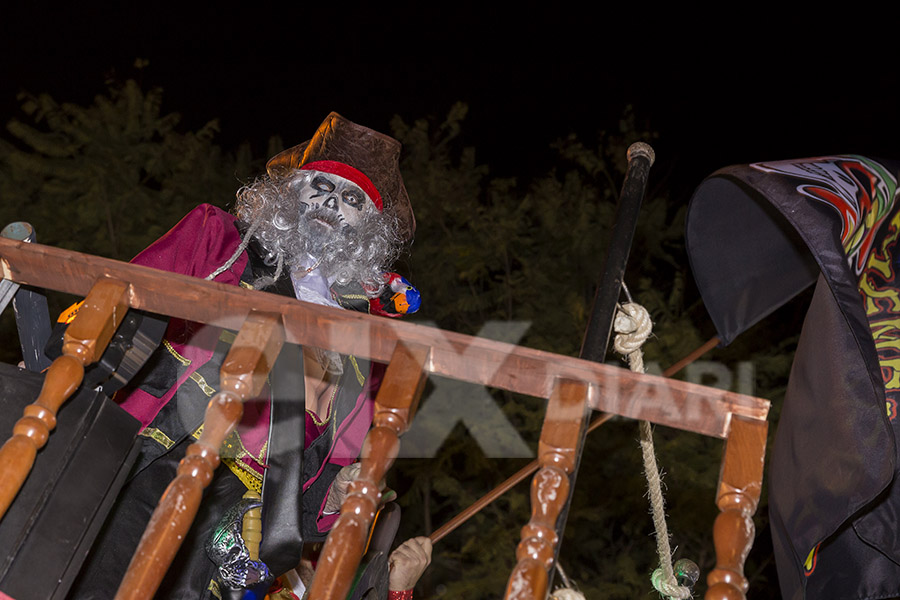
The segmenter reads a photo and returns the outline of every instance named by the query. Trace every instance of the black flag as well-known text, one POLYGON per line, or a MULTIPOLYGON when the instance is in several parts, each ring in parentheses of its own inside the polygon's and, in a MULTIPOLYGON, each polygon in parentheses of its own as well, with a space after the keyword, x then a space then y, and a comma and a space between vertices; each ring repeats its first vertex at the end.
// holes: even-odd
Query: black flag
POLYGON ((897 189, 898 164, 859 156, 834 156, 727 167, 713 174, 698 187, 691 201, 686 226, 687 246, 696 281, 724 345, 815 282, 816 288, 804 323, 773 448, 769 479, 770 517, 782 595, 787 600, 807 598, 886 598, 900 595, 900 486, 894 484, 897 465, 897 401, 900 396, 900 211, 897 189))

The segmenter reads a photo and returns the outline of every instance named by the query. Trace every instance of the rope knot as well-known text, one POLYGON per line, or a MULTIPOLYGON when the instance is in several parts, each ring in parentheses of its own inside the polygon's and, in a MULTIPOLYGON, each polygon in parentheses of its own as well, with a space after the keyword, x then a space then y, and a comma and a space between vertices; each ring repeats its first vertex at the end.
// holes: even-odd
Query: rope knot
POLYGON ((672 567, 667 579, 666 568, 657 568, 651 576, 651 581, 654 588, 663 595, 668 598, 683 600, 692 597, 693 589, 700 576, 699 567, 689 559, 680 559, 672 567))
POLYGON ((634 371, 643 372, 643 361, 639 354, 641 348, 652 332, 652 322, 648 311, 641 305, 634 303, 627 303, 618 307, 614 322, 614 329, 616 333, 613 344, 615 351, 627 357, 634 371))

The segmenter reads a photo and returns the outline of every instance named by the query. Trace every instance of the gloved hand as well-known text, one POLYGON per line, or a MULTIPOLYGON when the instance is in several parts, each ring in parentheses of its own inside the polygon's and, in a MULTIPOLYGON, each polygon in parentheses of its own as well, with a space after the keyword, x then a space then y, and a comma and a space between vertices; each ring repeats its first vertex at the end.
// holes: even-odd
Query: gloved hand
POLYGON ((340 470, 332 483, 325 503, 324 512, 327 514, 332 514, 340 511, 341 504, 348 494, 349 484, 358 476, 360 469, 360 463, 354 463, 344 467, 340 470))
POLYGON ((412 589, 430 563, 432 554, 432 542, 428 537, 422 536, 409 539, 392 552, 389 558, 389 590, 394 591, 402 591, 412 589))

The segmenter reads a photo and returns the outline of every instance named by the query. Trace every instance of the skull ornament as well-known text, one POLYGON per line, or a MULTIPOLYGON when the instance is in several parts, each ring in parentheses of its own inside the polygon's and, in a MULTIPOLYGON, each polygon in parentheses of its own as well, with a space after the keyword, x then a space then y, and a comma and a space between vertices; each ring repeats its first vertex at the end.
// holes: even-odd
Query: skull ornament
POLYGON ((214 529, 206 547, 208 556, 217 567, 219 577, 223 583, 234 589, 246 588, 271 579, 268 567, 261 561, 251 559, 250 554, 241 534, 244 514, 248 511, 261 506, 261 500, 243 497, 239 502, 230 507, 214 529))

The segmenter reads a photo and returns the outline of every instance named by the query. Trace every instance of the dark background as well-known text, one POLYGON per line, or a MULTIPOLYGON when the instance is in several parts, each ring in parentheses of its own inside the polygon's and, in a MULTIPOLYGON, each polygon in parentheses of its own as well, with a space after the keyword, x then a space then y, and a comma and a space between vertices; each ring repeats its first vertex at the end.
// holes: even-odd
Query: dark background
POLYGON ((268 137, 278 133, 287 145, 304 141, 332 109, 353 120, 386 132, 395 113, 409 121, 424 117, 443 118, 454 101, 464 101, 470 106, 462 141, 477 148, 478 160, 502 176, 542 174, 552 167, 551 142, 574 132, 590 147, 600 130, 614 128, 626 105, 633 105, 640 121, 661 134, 655 145, 660 162, 672 173, 672 193, 685 199, 704 176, 729 164, 847 152, 895 158, 894 138, 898 123, 896 70, 889 21, 871 13, 811 11, 750 7, 726 15, 713 11, 663 11, 643 5, 606 5, 586 11, 564 3, 510 6, 393 4, 390 10, 335 4, 283 6, 248 2, 233 10, 220 4, 135 6, 97 9, 78 3, 60 8, 5 8, 0 43, 0 121, 18 115, 17 91, 48 92, 57 100, 87 104, 104 89, 105 77, 137 77, 145 86, 161 86, 165 91, 163 111, 182 113, 184 127, 195 128, 213 118, 221 119, 220 141, 227 149, 248 140, 256 157, 265 154, 268 137), (132 67, 137 57, 150 62, 140 72, 132 67))
MULTIPOLYGON (((442 120, 456 101, 469 105, 461 141, 476 148, 478 162, 490 165, 492 174, 529 180, 554 168, 553 142, 572 133, 592 148, 601 130, 614 130, 626 106, 632 105, 641 125, 659 133, 653 144, 659 158, 650 180, 665 180, 674 207, 686 204, 694 187, 714 170, 731 164, 845 153, 898 159, 895 138, 898 128, 896 54, 891 19, 844 5, 840 13, 787 11, 787 7, 742 6, 738 9, 686 9, 665 11, 643 4, 625 7, 600 4, 588 11, 561 2, 538 5, 393 4, 391 10, 336 4, 284 6, 249 2, 234 10, 218 4, 95 9, 83 3, 63 7, 5 8, 0 25, 0 122, 23 117, 17 92, 49 93, 58 101, 87 105, 106 90, 106 80, 137 78, 146 89, 158 85, 165 90, 163 113, 180 112, 184 130, 195 130, 214 117, 220 121, 219 144, 230 150, 248 141, 256 158, 265 157, 269 137, 278 134, 287 146, 307 139, 330 110, 386 133, 392 118, 442 120), (147 60, 146 67, 135 69, 135 59, 147 60)), ((755 550, 770 553, 764 541, 757 540, 755 550)))

